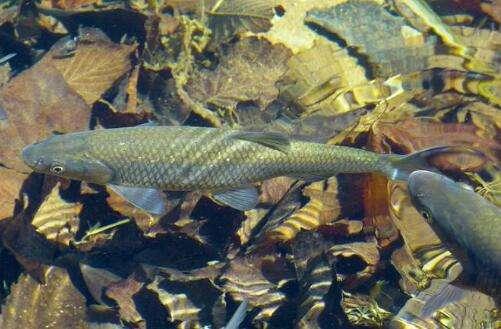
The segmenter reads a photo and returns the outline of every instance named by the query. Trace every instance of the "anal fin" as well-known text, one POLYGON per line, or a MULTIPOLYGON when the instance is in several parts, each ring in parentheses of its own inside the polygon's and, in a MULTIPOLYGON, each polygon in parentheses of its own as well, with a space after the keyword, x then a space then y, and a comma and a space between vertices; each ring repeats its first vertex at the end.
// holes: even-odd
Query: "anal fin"
POLYGON ((255 187, 250 186, 237 189, 230 190, 214 193, 212 196, 214 200, 220 203, 241 211, 244 211, 252 209, 257 205, 258 201, 258 193, 255 187))

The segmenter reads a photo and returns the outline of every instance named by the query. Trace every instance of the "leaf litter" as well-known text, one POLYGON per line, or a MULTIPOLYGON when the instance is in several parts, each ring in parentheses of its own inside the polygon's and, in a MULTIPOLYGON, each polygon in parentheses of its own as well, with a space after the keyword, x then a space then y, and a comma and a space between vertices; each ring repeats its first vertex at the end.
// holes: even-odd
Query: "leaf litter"
POLYGON ((432 159, 434 166, 466 184, 489 201, 500 205, 500 131, 499 20, 497 0, 474 5, 459 0, 443 8, 439 2, 431 2, 418 13, 405 5, 422 1, 291 1, 287 0, 131 1, 42 1, 28 7, 7 1, 0 5, 0 138, 0 225, 2 265, 0 276, 2 280, 0 326, 12 328, 126 328, 223 327, 241 303, 249 306, 241 327, 355 328, 396 326, 433 328, 440 326, 494 327, 500 321, 493 299, 464 276, 468 263, 447 238, 437 234, 412 204, 406 185, 374 174, 348 175, 313 180, 281 177, 258 183, 260 204, 244 213, 222 207, 199 193, 165 193, 165 216, 153 216, 131 205, 110 189, 31 174, 18 155, 24 146, 56 133, 136 125, 149 120, 170 125, 226 126, 285 133, 292 138, 368 149, 380 153, 408 153, 438 145, 471 146, 483 154, 446 154, 432 159), (433 315, 423 314, 427 300, 452 283, 464 290, 462 299, 439 307, 433 315), (479 312, 468 311, 472 302, 479 312))

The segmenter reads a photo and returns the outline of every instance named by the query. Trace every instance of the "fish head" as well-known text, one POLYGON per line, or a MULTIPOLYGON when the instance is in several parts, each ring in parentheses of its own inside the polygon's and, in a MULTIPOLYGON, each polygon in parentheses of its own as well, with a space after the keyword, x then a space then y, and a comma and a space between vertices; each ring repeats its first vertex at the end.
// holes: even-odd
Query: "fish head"
POLYGON ((445 209, 450 206, 447 192, 450 187, 451 182, 455 184, 455 182, 445 176, 441 175, 437 173, 424 170, 419 170, 411 173, 408 179, 408 188, 411 198, 413 204, 427 222, 431 224, 433 221, 437 220, 437 214, 444 212, 445 209))
POLYGON ((111 181, 113 177, 113 171, 106 164, 92 156, 89 151, 89 144, 86 132, 61 135, 56 135, 42 141, 26 146, 22 151, 22 157, 24 162, 34 171, 40 173, 53 175, 69 179, 80 180, 103 185, 111 181))

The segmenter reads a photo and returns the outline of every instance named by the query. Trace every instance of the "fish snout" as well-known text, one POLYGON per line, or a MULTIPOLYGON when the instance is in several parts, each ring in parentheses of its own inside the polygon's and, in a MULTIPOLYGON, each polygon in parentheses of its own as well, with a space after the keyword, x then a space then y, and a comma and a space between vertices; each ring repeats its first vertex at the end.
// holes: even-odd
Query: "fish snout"
POLYGON ((40 153, 38 149, 37 144, 32 144, 24 147, 21 153, 22 158, 25 164, 31 168, 36 171, 42 170, 44 166, 45 168, 43 156, 40 153))

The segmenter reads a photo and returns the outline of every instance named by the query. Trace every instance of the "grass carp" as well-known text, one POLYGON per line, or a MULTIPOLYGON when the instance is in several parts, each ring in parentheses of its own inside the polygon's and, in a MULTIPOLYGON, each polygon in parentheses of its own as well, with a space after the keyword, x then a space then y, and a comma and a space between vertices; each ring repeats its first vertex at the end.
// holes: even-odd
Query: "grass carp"
POLYGON ((109 184, 123 187, 128 193, 133 188, 146 188, 149 192, 139 193, 144 202, 151 197, 151 189, 160 190, 187 191, 198 190, 211 195, 215 200, 240 210, 252 209, 256 204, 258 196, 253 183, 279 176, 289 176, 309 180, 318 180, 342 173, 378 172, 392 179, 406 180, 412 170, 428 167, 427 158, 441 152, 450 151, 450 147, 440 147, 417 152, 408 156, 379 154, 355 148, 291 140, 285 135, 273 132, 253 132, 222 128, 159 126, 139 126, 88 131, 53 136, 43 141, 25 147, 22 156, 27 165, 37 172, 104 185, 109 184))

